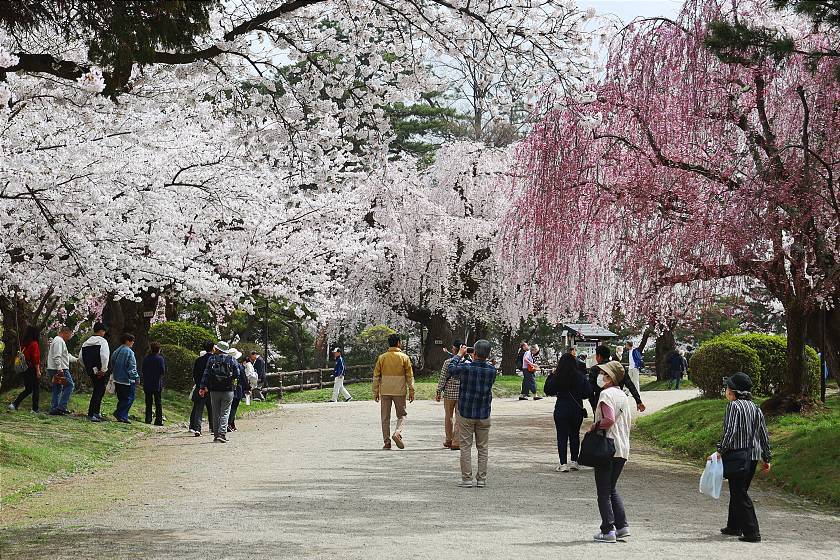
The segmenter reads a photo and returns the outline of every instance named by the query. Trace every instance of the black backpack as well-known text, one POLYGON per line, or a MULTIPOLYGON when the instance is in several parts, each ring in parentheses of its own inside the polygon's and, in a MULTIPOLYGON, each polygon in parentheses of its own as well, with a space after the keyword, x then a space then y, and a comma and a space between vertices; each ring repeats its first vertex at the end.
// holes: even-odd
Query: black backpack
POLYGON ((222 358, 215 359, 211 358, 211 362, 209 368, 210 377, 216 385, 220 386, 232 384, 233 372, 227 361, 222 358))

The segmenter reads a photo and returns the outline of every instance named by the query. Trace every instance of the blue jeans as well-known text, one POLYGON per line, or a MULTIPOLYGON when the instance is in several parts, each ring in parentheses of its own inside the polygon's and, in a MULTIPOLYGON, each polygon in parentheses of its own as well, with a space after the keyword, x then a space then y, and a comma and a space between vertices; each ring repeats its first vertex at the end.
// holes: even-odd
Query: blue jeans
MULTIPOLYGON (((65 385, 52 384, 52 389, 51 410, 67 410, 70 398, 75 386, 70 371, 66 369, 62 371, 67 382, 65 385)), ((48 373, 51 381, 55 375, 60 371, 58 370, 48 369, 48 373)))
POLYGON ((536 397, 537 393, 536 376, 535 372, 530 372, 526 370, 523 370, 523 377, 521 394, 528 397, 530 393, 533 393, 536 397))
POLYGON ((137 384, 135 383, 126 384, 115 383, 115 389, 118 399, 118 403, 114 415, 119 419, 128 420, 129 411, 135 399, 136 388, 137 384))

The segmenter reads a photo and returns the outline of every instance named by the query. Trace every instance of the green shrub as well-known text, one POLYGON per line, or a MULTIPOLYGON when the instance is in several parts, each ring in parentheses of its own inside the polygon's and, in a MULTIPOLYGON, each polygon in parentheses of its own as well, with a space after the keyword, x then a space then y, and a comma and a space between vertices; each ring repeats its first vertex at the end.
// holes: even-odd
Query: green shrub
POLYGON ((177 345, 188 349, 196 353, 202 351, 202 346, 205 342, 210 341, 216 342, 217 339, 214 334, 205 328, 186 322, 170 321, 152 325, 149 331, 149 337, 150 341, 156 341, 163 345, 177 345))
POLYGON ((732 340, 720 340, 703 344, 694 353, 691 359, 690 379, 702 391, 704 396, 708 398, 719 398, 723 392, 723 378, 740 371, 750 376, 756 386, 761 384, 761 364, 757 352, 748 346, 732 340))
POLYGON ((181 346, 170 344, 165 344, 161 346, 161 352, 166 362, 166 373, 164 379, 164 383, 167 388, 187 391, 191 389, 194 383, 192 376, 192 367, 198 355, 187 348, 181 346))
MULTIPOLYGON (((755 350, 758 355, 761 365, 761 381, 753 391, 758 395, 770 396, 779 390, 785 378, 787 369, 787 341, 785 336, 753 333, 731 335, 727 340, 732 340, 750 347, 755 350)), ((813 348, 806 346, 806 356, 805 393, 816 397, 819 390, 820 372, 818 355, 813 348)))

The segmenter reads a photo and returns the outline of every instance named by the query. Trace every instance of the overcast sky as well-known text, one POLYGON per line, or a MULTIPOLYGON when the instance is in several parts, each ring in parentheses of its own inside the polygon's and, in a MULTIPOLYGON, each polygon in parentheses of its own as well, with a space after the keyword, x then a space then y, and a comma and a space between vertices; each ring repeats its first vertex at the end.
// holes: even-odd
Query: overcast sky
POLYGON ((578 0, 578 5, 583 9, 590 7, 594 8, 600 13, 610 13, 619 16, 623 21, 628 22, 639 16, 645 17, 660 16, 674 17, 682 5, 682 0, 578 0))

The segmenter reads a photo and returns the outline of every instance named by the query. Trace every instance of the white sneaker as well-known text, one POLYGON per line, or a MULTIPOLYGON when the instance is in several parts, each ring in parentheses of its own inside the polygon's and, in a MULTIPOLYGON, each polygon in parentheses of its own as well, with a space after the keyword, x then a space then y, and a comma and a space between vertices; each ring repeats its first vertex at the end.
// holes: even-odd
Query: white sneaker
POLYGON ((478 488, 485 488, 486 486, 486 481, 484 480, 477 480, 475 485, 477 489, 478 488))
POLYGON ((608 534, 604 534, 600 532, 594 535, 594 541, 598 542, 611 543, 617 543, 616 532, 611 530, 608 534))
POLYGON ((568 464, 561 464, 556 467, 555 472, 562 472, 566 473, 570 472, 570 468, 568 464))
POLYGON ((616 538, 619 539, 630 537, 631 535, 629 527, 625 527, 616 531, 616 538))
POLYGON ((9 403, 8 410, 11 411, 16 411, 17 409, 13 402, 10 405, 9 403))
POLYGON ((576 461, 572 461, 570 464, 570 470, 575 471, 579 471, 580 469, 580 467, 576 461))
POLYGON ((472 488, 473 486, 473 481, 471 480, 462 480, 458 483, 458 487, 463 488, 472 488))

